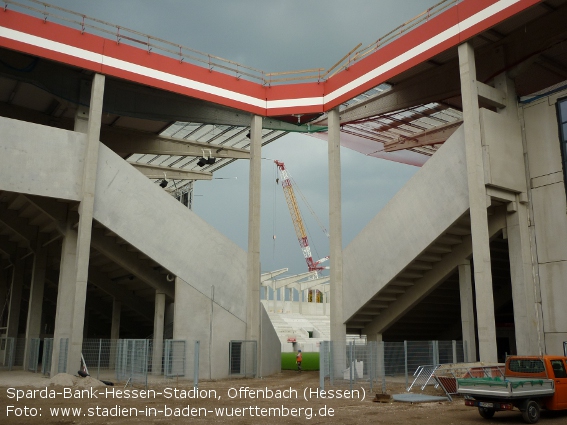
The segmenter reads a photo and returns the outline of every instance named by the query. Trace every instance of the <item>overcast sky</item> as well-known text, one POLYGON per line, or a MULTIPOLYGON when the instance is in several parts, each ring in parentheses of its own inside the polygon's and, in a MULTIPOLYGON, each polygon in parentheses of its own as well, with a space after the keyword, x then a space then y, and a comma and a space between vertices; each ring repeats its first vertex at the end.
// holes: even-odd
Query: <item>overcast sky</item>
MULTIPOLYGON (((422 12, 440 0, 94 0, 47 0, 52 4, 67 8, 81 13, 269 72, 330 67, 359 43, 367 46, 391 30, 422 12)), ((341 149, 343 220, 343 246, 347 246, 366 225, 417 170, 417 168, 369 157, 345 148, 341 149)), ((248 189, 249 161, 240 160, 216 172, 214 177, 227 178, 205 182, 196 182, 193 211, 246 250, 247 245, 248 189)), ((262 272, 289 267, 289 274, 301 273, 307 270, 292 224, 281 186, 275 185, 275 168, 272 160, 263 160, 262 165, 262 201, 261 262, 262 272)), ((262 157, 284 161, 291 175, 317 215, 328 229, 328 158, 326 142, 304 135, 290 134, 263 148, 262 157)), ((329 254, 328 240, 296 191, 307 227, 315 261, 329 254)))

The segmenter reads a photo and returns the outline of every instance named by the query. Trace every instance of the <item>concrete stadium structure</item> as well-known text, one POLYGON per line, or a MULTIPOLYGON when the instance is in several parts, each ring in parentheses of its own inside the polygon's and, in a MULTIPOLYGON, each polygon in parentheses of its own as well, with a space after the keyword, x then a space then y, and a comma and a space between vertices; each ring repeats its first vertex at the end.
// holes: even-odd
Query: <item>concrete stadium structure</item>
POLYGON ((84 337, 94 335, 162 338, 168 305, 173 304, 173 338, 201 341, 203 377, 219 378, 229 374, 229 340, 258 341, 259 376, 279 371, 280 343, 260 300, 260 147, 289 130, 310 132, 329 141, 331 340, 344 343, 347 333, 365 334, 369 340, 464 339, 470 360, 495 361, 505 353, 560 353, 567 338, 567 312, 563 307, 567 289, 566 143, 567 89, 560 84, 567 80, 567 2, 563 0, 448 0, 434 16, 427 15, 412 29, 348 62, 340 72, 312 82, 276 85, 267 80, 255 83, 239 68, 237 77, 186 61, 183 54, 159 55, 149 40, 146 50, 94 34, 38 18, 8 9, 0 12, 0 304, 8 306, 3 334, 29 339, 54 335, 54 359, 62 338, 69 338, 68 371, 77 369, 84 337), (196 167, 197 158, 221 158, 209 171, 242 157, 250 160, 249 252, 240 249, 159 187, 162 174, 183 182, 212 176, 196 167), (423 165, 419 172, 343 251, 342 249, 340 144, 374 156, 423 165), (180 121, 237 128, 246 144, 234 145, 176 138, 166 131, 180 121), (132 163, 137 153, 196 158, 186 167, 132 163), (369 124, 399 110, 414 111, 388 125, 369 124), (461 119, 447 123, 438 116, 446 109, 457 111, 461 119), (397 130, 396 149, 384 141, 383 133, 397 130), (420 106, 436 103, 434 111, 420 114, 420 106), (429 123, 416 131, 416 121, 427 115, 429 123), (385 82, 389 88, 359 99, 385 82), (313 121, 295 126, 297 113, 313 121))

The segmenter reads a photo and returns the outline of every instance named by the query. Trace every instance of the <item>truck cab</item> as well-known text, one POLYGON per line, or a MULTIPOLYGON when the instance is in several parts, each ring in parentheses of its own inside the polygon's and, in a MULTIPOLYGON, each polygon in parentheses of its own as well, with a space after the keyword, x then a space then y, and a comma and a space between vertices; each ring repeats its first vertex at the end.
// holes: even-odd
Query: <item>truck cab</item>
POLYGON ((465 396, 465 405, 478 407, 480 415, 485 418, 491 418, 495 412, 517 408, 521 411, 525 422, 530 423, 538 422, 540 415, 540 409, 557 410, 567 410, 567 356, 512 356, 507 358, 503 378, 473 378, 457 380, 458 392, 465 396))

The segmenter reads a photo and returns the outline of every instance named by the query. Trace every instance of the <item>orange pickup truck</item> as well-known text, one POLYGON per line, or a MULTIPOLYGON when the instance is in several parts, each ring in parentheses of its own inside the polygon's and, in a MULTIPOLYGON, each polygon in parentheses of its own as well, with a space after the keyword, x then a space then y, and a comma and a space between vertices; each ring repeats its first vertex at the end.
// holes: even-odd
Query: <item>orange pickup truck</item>
POLYGON ((492 418, 497 411, 510 410, 517 408, 521 411, 524 421, 531 424, 538 422, 540 415, 540 409, 557 410, 567 410, 567 356, 512 356, 507 358, 505 365, 505 372, 503 378, 466 378, 457 380, 457 392, 465 396, 465 402, 467 406, 477 407, 481 416, 487 419, 492 418))

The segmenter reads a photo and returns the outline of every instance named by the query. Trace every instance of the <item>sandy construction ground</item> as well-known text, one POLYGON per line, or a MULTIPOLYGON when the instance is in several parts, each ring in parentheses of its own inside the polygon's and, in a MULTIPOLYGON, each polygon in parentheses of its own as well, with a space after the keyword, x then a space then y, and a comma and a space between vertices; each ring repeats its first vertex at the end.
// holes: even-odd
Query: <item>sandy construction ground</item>
MULTIPOLYGON (((296 372, 286 371, 275 376, 262 379, 243 379, 203 382, 199 383, 199 393, 196 398, 191 383, 176 382, 150 384, 147 389, 142 385, 108 387, 91 378, 74 378, 69 375, 49 379, 27 372, 0 372, 0 424, 123 424, 178 423, 293 424, 504 424, 522 423, 520 411, 500 412, 490 421, 481 418, 475 408, 465 407, 462 398, 457 398, 453 401, 412 404, 398 402, 380 403, 372 401, 374 394, 365 389, 353 387, 359 392, 348 393, 349 387, 326 387, 335 391, 334 398, 323 397, 319 391, 319 372, 296 372), (336 398, 340 393, 344 398, 336 398)), ((566 425, 567 413, 543 412, 540 423, 547 425, 566 425)), ((404 393, 404 383, 387 382, 387 394, 404 393)), ((430 388, 428 393, 441 395, 437 390, 430 388)))

